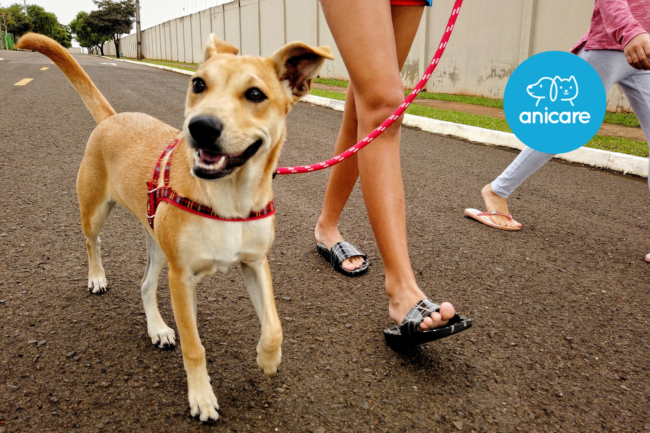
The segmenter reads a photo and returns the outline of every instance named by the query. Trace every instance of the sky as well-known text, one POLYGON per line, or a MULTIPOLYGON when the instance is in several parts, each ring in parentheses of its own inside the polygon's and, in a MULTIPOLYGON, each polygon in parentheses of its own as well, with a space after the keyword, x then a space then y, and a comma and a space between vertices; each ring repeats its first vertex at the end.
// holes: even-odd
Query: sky
MULTIPOLYGON (((143 30, 169 20, 228 2, 229 0, 140 0, 141 18, 141 25, 143 30)), ((68 25, 73 19, 79 11, 83 11, 90 12, 96 8, 91 0, 27 0, 27 4, 35 4, 41 6, 48 12, 54 13, 57 17, 60 23, 68 25)), ((5 6, 18 2, 22 4, 25 0, 0 0, 0 5, 5 6)), ((73 42, 73 45, 79 46, 73 42)))

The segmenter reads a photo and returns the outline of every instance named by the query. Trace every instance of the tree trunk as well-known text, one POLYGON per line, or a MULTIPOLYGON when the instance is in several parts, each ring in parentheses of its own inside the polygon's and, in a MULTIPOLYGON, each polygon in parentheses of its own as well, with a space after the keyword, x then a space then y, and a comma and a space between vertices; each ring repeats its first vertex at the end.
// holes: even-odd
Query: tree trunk
POLYGON ((101 56, 104 56, 104 49, 103 51, 104 46, 104 42, 102 42, 99 46, 101 54, 101 56))
POLYGON ((119 41, 118 37, 114 36, 114 43, 116 52, 116 56, 119 60, 120 57, 119 46, 119 41))

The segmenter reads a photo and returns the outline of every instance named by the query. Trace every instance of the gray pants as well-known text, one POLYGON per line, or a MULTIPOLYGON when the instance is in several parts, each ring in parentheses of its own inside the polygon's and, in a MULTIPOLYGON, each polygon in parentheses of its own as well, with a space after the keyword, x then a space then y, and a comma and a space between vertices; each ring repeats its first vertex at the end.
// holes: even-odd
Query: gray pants
MULTIPOLYGON (((589 63, 597 72, 602 80, 607 92, 617 82, 625 94, 641 125, 646 137, 650 137, 650 71, 639 71, 629 65, 623 52, 610 50, 594 50, 588 51, 582 50, 577 54, 589 63)), ((505 171, 492 183, 492 191, 499 196, 507 199, 514 190, 518 187, 531 175, 538 170, 555 155, 542 153, 526 147, 521 152, 505 171)))

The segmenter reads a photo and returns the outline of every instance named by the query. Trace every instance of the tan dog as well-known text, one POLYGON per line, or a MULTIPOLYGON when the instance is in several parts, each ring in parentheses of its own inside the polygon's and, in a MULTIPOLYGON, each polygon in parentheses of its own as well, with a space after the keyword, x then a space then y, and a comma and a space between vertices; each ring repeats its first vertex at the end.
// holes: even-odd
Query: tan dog
POLYGON ((281 359, 282 330, 276 310, 267 256, 274 239, 274 216, 243 222, 230 222, 204 218, 167 204, 158 206, 153 230, 148 226, 146 185, 163 150, 176 138, 182 139, 174 151, 170 184, 179 194, 214 209, 220 216, 242 218, 265 207, 273 198, 272 179, 286 133, 286 117, 294 103, 307 94, 325 59, 333 59, 330 47, 313 48, 301 43, 288 44, 269 58, 237 56, 238 49, 211 35, 205 47, 205 61, 192 77, 188 92, 182 133, 158 120, 142 113, 116 114, 86 74, 65 49, 47 37, 30 33, 19 40, 18 47, 37 51, 49 57, 64 73, 79 93, 98 124, 88 142, 78 176, 77 190, 89 259, 89 289, 94 293, 105 292, 107 284, 101 260, 99 234, 113 206, 118 203, 135 215, 146 228, 148 263, 141 287, 149 334, 154 344, 164 347, 175 345, 174 331, 165 324, 158 308, 156 295, 159 272, 168 263, 172 305, 181 340, 184 364, 187 375, 191 414, 203 421, 215 421, 218 417, 218 404, 207 373, 205 354, 197 329, 196 285, 204 277, 239 262, 248 292, 261 322, 262 332, 257 348, 257 362, 267 375, 275 374, 281 359))

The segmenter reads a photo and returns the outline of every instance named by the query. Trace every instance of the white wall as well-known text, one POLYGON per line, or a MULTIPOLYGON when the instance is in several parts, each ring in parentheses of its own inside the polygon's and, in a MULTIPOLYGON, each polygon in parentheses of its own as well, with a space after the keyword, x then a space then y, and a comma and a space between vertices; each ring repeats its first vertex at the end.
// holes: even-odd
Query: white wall
MULTIPOLYGON (((489 1, 481 0, 465 0, 450 42, 443 58, 426 87, 428 91, 502 98, 507 81, 516 67, 530 55, 549 50, 570 50, 589 27, 595 0, 510 0, 489 1)), ((143 31, 143 52, 147 58, 178 60, 182 62, 197 63, 202 61, 202 48, 210 33, 238 47, 242 55, 269 56, 286 43, 299 41, 312 45, 330 45, 337 59, 326 62, 321 72, 321 77, 348 79, 348 74, 328 27, 318 0, 234 0, 227 3, 143 31)), ((414 42, 402 72, 403 81, 406 87, 414 87, 435 53, 455 0, 435 0, 433 8, 426 8, 414 42)), ((608 93, 608 110, 628 111, 630 106, 617 86, 608 93)), ((135 57, 135 34, 123 38, 122 52, 128 57, 135 57)), ((105 52, 114 54, 113 43, 106 43, 105 52)))

